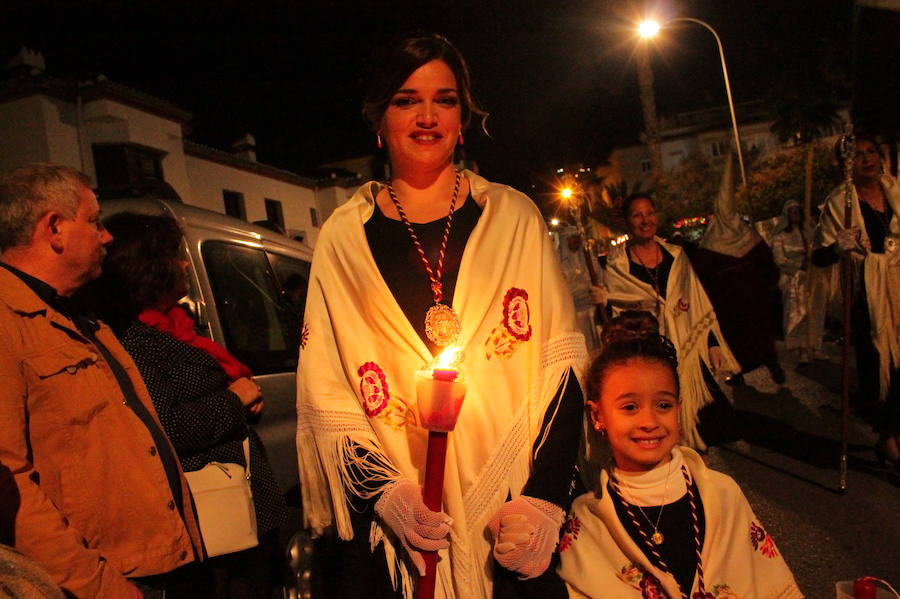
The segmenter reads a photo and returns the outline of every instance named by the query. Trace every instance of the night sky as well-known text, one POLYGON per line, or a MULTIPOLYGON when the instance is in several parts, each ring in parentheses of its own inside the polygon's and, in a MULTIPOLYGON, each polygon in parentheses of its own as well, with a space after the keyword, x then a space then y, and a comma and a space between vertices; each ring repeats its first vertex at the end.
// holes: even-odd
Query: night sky
MULTIPOLYGON (((398 33, 418 27, 446 34, 463 52, 471 65, 476 96, 492 116, 488 122, 491 140, 471 130, 466 137, 467 149, 488 177, 526 189, 532 175, 577 162, 596 163, 613 144, 636 140, 642 125, 632 51, 638 41, 630 27, 643 11, 626 0, 503 2, 303 2, 163 1, 145 2, 4 0, 0 9, 0 59, 4 60, 23 44, 44 52, 50 75, 87 77, 103 73, 110 79, 172 101, 194 113, 189 138, 224 150, 247 130, 256 136, 260 161, 302 172, 326 162, 373 152, 375 140, 360 116, 363 68, 373 48, 398 33)), ((649 4, 659 16, 691 16, 708 21, 722 36, 736 102, 765 98, 784 68, 813 68, 827 60, 849 70, 851 2, 827 0, 674 0, 649 4)), ((659 113, 725 105, 718 54, 712 36, 698 26, 678 27, 659 40, 653 61, 659 113)))

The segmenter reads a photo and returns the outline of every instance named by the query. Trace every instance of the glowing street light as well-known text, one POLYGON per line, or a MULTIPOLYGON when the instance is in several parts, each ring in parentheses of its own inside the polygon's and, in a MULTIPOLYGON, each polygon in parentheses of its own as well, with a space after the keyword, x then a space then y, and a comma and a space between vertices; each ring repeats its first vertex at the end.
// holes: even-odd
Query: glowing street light
POLYGON ((658 33, 660 29, 659 23, 653 20, 647 20, 639 24, 638 30, 641 37, 648 38, 654 37, 658 33))
POLYGON ((660 31, 662 27, 675 22, 688 22, 700 25, 709 31, 714 37, 718 47, 724 81, 731 117, 738 159, 743 184, 746 188, 746 176, 741 147, 740 136, 735 114, 734 106, 725 59, 723 46, 719 36, 712 26, 701 20, 689 17, 675 17, 662 24, 652 20, 647 20, 639 24, 638 29, 639 35, 644 38, 652 38, 660 31))
POLYGON ((573 190, 569 187, 564 187, 560 192, 561 197, 566 200, 570 199, 573 195, 573 190))

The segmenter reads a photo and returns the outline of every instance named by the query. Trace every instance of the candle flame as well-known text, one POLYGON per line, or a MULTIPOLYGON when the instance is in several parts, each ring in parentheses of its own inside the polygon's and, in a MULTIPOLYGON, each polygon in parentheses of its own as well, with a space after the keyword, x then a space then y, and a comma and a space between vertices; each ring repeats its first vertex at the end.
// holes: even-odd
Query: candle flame
POLYGON ((446 347, 438 357, 434 368, 443 369, 447 369, 456 368, 461 360, 461 348, 453 345, 446 347))

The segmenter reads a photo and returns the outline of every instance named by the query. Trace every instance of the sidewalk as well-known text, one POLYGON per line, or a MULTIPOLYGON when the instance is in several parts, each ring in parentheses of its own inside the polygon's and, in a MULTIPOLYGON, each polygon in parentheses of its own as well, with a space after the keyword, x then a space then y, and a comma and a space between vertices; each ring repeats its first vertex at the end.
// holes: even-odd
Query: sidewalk
POLYGON ((796 369, 795 357, 780 351, 788 381, 780 390, 763 367, 745 376, 747 386, 728 389, 744 431, 744 440, 710 450, 710 466, 737 479, 759 517, 773 536, 806 596, 812 599, 835 599, 834 582, 869 575, 889 580, 895 587, 900 586, 900 476, 889 467, 879 467, 872 449, 876 436, 870 426, 854 415, 850 424, 850 444, 847 494, 838 494, 839 478, 841 347, 826 343, 827 358, 796 369))

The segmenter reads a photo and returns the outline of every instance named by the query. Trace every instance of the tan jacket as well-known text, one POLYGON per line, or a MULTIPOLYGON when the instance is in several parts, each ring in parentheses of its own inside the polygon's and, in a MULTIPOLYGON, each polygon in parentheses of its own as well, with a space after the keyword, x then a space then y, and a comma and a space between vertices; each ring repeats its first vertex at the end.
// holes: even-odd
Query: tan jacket
MULTIPOLYGON (((81 336, 71 321, 48 306, 15 275, 0 267, 0 462, 12 471, 21 499, 15 522, 15 548, 43 565, 60 586, 79 598, 115 598, 127 596, 130 585, 124 578, 169 572, 203 552, 186 481, 181 477, 186 524, 178 514, 157 449, 147 428, 126 404, 113 374, 95 346, 81 336)), ((95 335, 126 370, 142 403, 157 418, 148 394, 133 361, 104 324, 95 335)))

